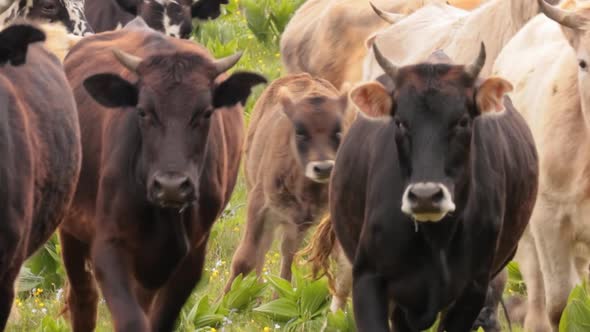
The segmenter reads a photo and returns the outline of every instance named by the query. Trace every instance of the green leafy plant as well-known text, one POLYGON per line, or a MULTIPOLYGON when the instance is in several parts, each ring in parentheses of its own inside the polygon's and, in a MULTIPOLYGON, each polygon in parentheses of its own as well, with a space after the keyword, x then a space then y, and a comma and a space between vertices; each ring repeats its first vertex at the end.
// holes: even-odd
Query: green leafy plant
POLYGON ((300 329, 304 329, 315 330, 323 324, 323 315, 327 308, 329 301, 329 293, 327 280, 324 278, 317 280, 313 280, 304 278, 299 270, 294 265, 293 270, 293 282, 290 283, 285 280, 275 276, 267 276, 268 282, 277 293, 278 298, 253 309, 254 312, 272 318, 273 320, 286 323, 285 328, 289 331, 300 329))
POLYGON ((346 312, 339 310, 334 313, 330 312, 327 314, 326 321, 326 325, 325 332, 356 332, 356 328, 353 316, 351 312, 346 312))
POLYGON ((568 303, 562 315, 559 326, 559 332, 575 332, 590 331, 590 297, 588 291, 588 286, 586 282, 577 286, 572 290, 568 299, 568 303))

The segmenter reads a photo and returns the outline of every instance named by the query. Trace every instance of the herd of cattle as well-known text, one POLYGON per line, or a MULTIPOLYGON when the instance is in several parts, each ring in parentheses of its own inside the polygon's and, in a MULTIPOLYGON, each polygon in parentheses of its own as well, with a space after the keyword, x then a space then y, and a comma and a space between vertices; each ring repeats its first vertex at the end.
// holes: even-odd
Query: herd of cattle
POLYGON ((330 270, 330 255, 337 263, 337 271, 329 274, 334 287, 331 311, 344 307, 351 292, 358 331, 419 331, 429 328, 440 315, 439 331, 461 332, 482 326, 486 331, 500 331, 498 308, 506 282, 505 266, 512 260, 518 261, 527 289, 526 301, 509 307, 508 320, 523 322, 526 331, 556 331, 571 289, 590 274, 590 222, 583 218, 590 210, 590 3, 577 0, 379 0, 309 0, 298 9, 281 38, 281 56, 288 74, 270 83, 254 106, 247 133, 242 112, 253 87, 267 81, 257 73, 229 70, 240 60, 241 52, 219 60, 190 38, 193 20, 219 17, 224 0, 0 0, 0 155, 0 331, 5 328, 15 294, 14 283, 22 264, 58 230, 68 282, 66 306, 74 332, 95 330, 99 289, 106 302, 116 331, 171 331, 184 303, 202 275, 209 232, 231 198, 242 160, 248 191, 247 218, 243 237, 234 255, 226 291, 237 276, 255 270, 260 274, 277 228, 281 228, 281 277, 290 279, 293 259, 310 227, 319 224, 308 249, 314 270, 330 270))

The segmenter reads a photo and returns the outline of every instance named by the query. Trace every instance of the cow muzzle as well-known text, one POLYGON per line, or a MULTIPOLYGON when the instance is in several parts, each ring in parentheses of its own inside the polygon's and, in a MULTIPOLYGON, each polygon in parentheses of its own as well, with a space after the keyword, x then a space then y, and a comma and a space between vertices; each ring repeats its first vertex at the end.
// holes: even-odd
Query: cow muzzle
POLYGON ((182 208, 192 203, 196 200, 196 188, 188 175, 180 173, 156 173, 152 178, 148 191, 153 202, 163 208, 182 208))
POLYGON ((305 176, 315 182, 321 183, 325 183, 329 182, 331 172, 334 167, 334 160, 324 160, 322 161, 316 161, 308 162, 306 166, 305 172, 305 176))
POLYGON ((401 211, 410 216, 417 221, 422 222, 437 222, 443 219, 449 213, 455 211, 455 206, 450 193, 447 187, 440 183, 428 182, 410 184, 406 189, 403 196, 401 211))

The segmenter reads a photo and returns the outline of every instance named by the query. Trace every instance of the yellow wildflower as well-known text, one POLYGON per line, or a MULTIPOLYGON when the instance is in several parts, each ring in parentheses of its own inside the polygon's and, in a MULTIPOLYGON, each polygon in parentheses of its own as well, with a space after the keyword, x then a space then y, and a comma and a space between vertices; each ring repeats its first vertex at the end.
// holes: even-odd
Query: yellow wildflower
POLYGON ((270 332, 271 331, 270 327, 264 327, 263 331, 266 332, 270 332))

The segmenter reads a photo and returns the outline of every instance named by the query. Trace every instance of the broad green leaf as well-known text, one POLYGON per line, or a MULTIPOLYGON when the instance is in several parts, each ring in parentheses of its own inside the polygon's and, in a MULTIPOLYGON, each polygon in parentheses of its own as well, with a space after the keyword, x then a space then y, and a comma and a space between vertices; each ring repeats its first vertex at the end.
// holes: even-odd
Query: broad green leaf
POLYGON ((252 310, 255 312, 261 313, 270 317, 275 320, 283 322, 298 318, 299 314, 296 302, 287 298, 281 298, 264 304, 252 310))
POLYGON ((205 314, 207 315, 197 316, 194 321, 194 327, 196 328, 209 327, 213 327, 218 325, 222 322, 223 322, 224 317, 223 315, 213 314, 205 314))
POLYGON ((567 305, 563 313, 560 321, 559 330, 561 332, 577 332, 590 331, 590 298, 587 289, 587 283, 582 283, 584 284, 575 287, 570 294, 567 305))
POLYGON ((329 296, 329 291, 326 279, 324 278, 312 282, 302 287, 301 290, 300 311, 304 316, 313 318, 320 314, 323 308, 328 304, 329 296))
POLYGON ((286 280, 277 276, 267 276, 266 278, 269 283, 282 297, 286 297, 293 300, 296 300, 296 295, 291 284, 286 280))

